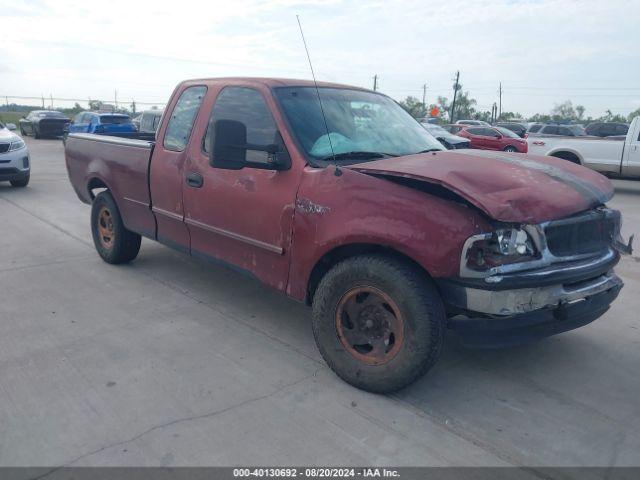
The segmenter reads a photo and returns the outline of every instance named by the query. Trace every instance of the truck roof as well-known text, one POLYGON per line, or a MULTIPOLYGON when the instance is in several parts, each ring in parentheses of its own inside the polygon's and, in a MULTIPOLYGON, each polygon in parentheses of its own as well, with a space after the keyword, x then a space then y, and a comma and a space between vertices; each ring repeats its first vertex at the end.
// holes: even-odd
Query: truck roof
MULTIPOLYGON (((292 79, 264 77, 221 77, 217 78, 204 78, 184 80, 180 85, 203 84, 201 83, 210 84, 220 83, 231 84, 258 85, 266 86, 271 88, 276 87, 312 87, 316 85, 313 80, 292 79)), ((354 86, 350 85, 319 81, 317 83, 318 87, 348 88, 357 90, 370 91, 369 89, 354 86)))

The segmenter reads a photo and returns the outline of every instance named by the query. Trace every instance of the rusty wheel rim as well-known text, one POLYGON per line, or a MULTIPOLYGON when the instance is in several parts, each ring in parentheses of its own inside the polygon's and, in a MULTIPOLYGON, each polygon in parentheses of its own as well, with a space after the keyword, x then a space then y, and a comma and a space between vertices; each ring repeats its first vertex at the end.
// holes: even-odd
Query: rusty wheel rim
POLYGON ((102 207, 98 215, 98 226, 99 240, 103 247, 107 249, 112 249, 115 238, 113 218, 110 211, 106 207, 102 207))
POLYGON ((340 299, 336 312, 336 326, 339 339, 346 350, 355 358, 369 365, 380 365, 388 362, 397 354, 401 347, 404 337, 404 320, 396 303, 386 294, 377 288, 369 286, 364 286, 351 289, 340 299))

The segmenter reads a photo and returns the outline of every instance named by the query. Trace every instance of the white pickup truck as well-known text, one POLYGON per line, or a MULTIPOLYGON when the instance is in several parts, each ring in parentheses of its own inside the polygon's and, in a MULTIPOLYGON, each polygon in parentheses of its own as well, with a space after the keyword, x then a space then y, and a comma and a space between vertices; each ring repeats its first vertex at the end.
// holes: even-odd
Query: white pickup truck
POLYGON ((626 138, 615 139, 595 137, 570 137, 532 134, 527 139, 529 154, 553 156, 571 161, 600 172, 614 174, 626 177, 640 177, 640 117, 635 117, 630 126, 626 138))

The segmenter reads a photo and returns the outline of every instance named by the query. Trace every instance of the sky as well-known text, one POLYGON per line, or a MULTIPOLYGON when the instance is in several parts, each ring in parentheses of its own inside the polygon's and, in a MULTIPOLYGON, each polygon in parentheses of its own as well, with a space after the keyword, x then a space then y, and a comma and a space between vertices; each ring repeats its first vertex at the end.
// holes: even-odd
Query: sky
MULTIPOLYGON (((586 107, 586 116, 600 117, 607 109, 625 115, 640 107, 640 0, 390 0, 384 1, 304 0, 187 0, 173 1, 113 0, 98 2, 71 0, 0 0, 0 102, 41 103, 17 97, 44 97, 48 107, 50 96, 63 99, 97 99, 128 104, 133 100, 140 106, 165 104, 177 82, 189 78, 228 76, 269 76, 310 79, 311 75, 295 16, 300 16, 317 79, 371 88, 376 74, 380 91, 400 101, 410 94, 422 100, 423 84, 427 84, 426 103, 434 102, 439 95, 451 98, 454 74, 460 70, 460 83, 478 102, 479 109, 488 110, 498 99, 499 81, 503 87, 502 109, 527 115, 549 112, 555 104, 568 100, 586 107)), ((57 99, 53 106, 68 106, 57 99)))

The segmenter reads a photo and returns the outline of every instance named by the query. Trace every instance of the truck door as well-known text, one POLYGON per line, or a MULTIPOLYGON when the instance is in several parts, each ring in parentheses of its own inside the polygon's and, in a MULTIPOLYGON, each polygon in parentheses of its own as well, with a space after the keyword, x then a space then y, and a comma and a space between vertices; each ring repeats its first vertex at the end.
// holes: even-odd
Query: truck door
POLYGON ((150 187, 152 203, 152 210, 155 216, 157 225, 157 240, 178 249, 188 251, 190 242, 188 229, 184 223, 184 213, 182 191, 184 181, 183 172, 187 148, 194 124, 207 90, 204 85, 194 85, 183 88, 182 92, 175 92, 172 98, 172 104, 168 106, 169 118, 164 122, 157 136, 158 140, 155 145, 150 168, 150 187))
POLYGON ((622 174, 626 176, 640 176, 640 117, 636 117, 630 126, 625 143, 622 165, 622 174))
MULTIPOLYGON (((279 116, 269 89, 260 90, 243 86, 226 86, 208 99, 209 122, 199 122, 196 136, 192 139, 185 171, 184 189, 185 221, 190 231, 192 255, 215 259, 234 266, 257 277, 264 282, 280 290, 285 290, 288 276, 291 230, 296 194, 303 166, 295 162, 289 170, 281 171, 247 168, 236 170, 213 168, 209 163, 209 145, 207 132, 218 119, 241 121, 247 128, 247 143, 263 145, 281 143, 280 128, 272 112, 279 116)), ((246 160, 266 163, 268 153, 248 150, 246 160)))

